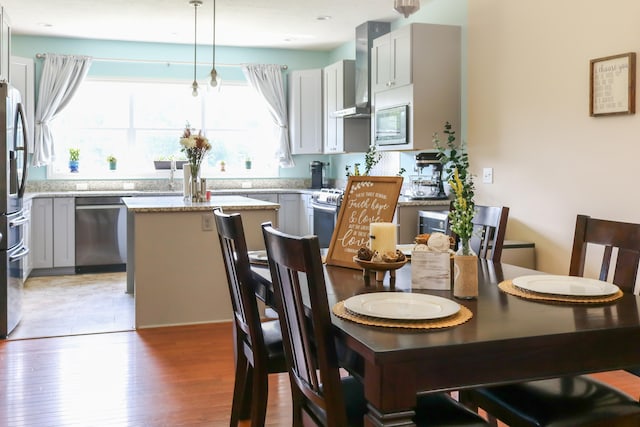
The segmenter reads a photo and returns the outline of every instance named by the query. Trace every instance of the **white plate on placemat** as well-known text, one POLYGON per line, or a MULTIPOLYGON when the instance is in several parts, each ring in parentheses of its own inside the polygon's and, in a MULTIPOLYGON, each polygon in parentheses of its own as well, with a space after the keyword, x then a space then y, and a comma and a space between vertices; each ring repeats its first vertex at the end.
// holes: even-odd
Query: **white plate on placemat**
POLYGON ((614 295, 619 289, 617 285, 595 279, 571 276, 553 275, 531 275, 518 277, 512 280, 513 285, 519 288, 529 291, 544 294, 571 296, 592 297, 614 295))
POLYGON ((263 250, 258 250, 260 251, 249 251, 248 254, 250 263, 257 264, 267 264, 268 262, 267 252, 263 250))
POLYGON ((460 305, 453 301, 440 297, 426 294, 391 292, 372 293, 362 294, 351 297, 344 301, 344 307, 348 310, 357 314, 380 318, 398 320, 420 320, 437 319, 447 317, 457 313, 460 309, 460 305))

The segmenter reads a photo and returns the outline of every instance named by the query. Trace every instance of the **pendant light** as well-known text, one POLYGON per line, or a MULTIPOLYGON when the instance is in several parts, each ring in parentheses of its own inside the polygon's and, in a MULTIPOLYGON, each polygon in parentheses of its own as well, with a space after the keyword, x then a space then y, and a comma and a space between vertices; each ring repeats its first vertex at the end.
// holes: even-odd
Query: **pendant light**
POLYGON ((215 41, 216 31, 216 0, 213 0, 213 25, 212 56, 212 68, 210 72, 210 85, 213 87, 219 86, 221 83, 221 79, 215 68, 215 55, 216 45, 215 41))
POLYGON ((197 13, 198 7, 202 6, 202 0, 190 0, 189 4, 193 5, 194 9, 194 64, 193 77, 194 79, 192 85, 192 95, 197 98, 198 95, 198 84, 196 79, 197 65, 197 13))
POLYGON ((394 0, 394 9, 398 12, 404 15, 405 19, 406 18, 420 9, 420 0, 394 0))

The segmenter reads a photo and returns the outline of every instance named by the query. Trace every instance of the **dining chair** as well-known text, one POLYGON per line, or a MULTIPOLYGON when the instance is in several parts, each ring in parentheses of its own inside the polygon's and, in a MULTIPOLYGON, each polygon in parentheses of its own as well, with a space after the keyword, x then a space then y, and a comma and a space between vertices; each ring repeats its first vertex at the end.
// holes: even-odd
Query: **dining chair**
POLYGON ((230 425, 237 427, 239 420, 251 419, 251 427, 263 426, 265 422, 268 393, 268 373, 282 373, 287 371, 279 323, 275 320, 261 322, 254 285, 255 281, 250 265, 241 215, 237 213, 233 214, 226 214, 218 207, 214 214, 233 310, 234 351, 236 371, 230 425))
MULTIPOLYGON (((341 375, 334 335, 318 236, 296 237, 274 229, 270 223, 263 223, 263 232, 277 305, 280 309, 279 316, 292 393, 294 426, 313 425, 335 427, 362 426, 367 407, 362 383, 356 377, 341 375)), ((418 426, 487 426, 486 420, 469 410, 445 393, 435 393, 417 397, 416 415, 414 420, 418 426)))
MULTIPOLYGON (((557 427, 564 426, 615 427, 640 426, 640 403, 630 396, 606 384, 585 375, 478 388, 463 392, 462 399, 474 408, 480 407, 489 413, 494 421, 494 417, 513 427, 557 427)), ((584 215, 577 216, 569 275, 583 277, 588 246, 597 245, 603 248, 599 279, 606 281, 610 275, 611 264, 614 260, 613 282, 625 292, 633 292, 640 258, 640 224, 625 223, 592 218, 584 215), (617 256, 612 260, 614 252, 617 256)))
MULTIPOLYGON (((472 220, 474 228, 470 242, 470 246, 479 258, 500 262, 505 238, 509 209, 508 207, 501 206, 488 206, 476 205, 476 212, 472 220)), ((449 234, 453 235, 456 239, 456 243, 459 240, 452 231, 449 230, 449 234)), ((450 208, 453 209, 453 203, 450 208)))

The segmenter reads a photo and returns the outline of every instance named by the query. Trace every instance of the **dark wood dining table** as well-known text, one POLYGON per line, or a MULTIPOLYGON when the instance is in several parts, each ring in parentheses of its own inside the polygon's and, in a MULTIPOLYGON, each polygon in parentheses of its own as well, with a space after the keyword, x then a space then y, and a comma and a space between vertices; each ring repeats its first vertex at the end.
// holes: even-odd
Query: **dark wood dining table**
MULTIPOLYGON (((497 286, 501 281, 540 272, 510 265, 479 260, 479 297, 474 300, 455 300, 472 311, 473 317, 463 324, 444 329, 415 330, 367 326, 332 315, 337 340, 344 352, 345 366, 363 379, 369 410, 364 422, 368 426, 410 426, 417 393, 458 390, 481 386, 621 369, 640 365, 640 297, 628 293, 615 302, 599 304, 561 304, 528 300, 504 293, 497 286)), ((326 286, 330 306, 359 293, 392 291, 427 293, 453 299, 451 291, 411 290, 411 263, 396 272, 395 282, 392 287, 388 273, 381 284, 371 280, 367 286, 361 270, 325 265, 326 286)), ((266 286, 258 295, 269 303, 268 270, 257 268, 266 286)))

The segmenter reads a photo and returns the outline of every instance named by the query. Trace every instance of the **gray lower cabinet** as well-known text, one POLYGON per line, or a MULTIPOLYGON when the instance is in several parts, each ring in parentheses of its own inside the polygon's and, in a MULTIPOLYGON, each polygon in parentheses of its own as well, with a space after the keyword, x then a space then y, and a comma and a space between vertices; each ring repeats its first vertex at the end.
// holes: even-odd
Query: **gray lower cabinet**
POLYGON ((299 193, 247 193, 246 196, 254 199, 266 201, 274 203, 279 203, 280 207, 278 211, 278 222, 277 227, 282 231, 289 234, 296 235, 301 234, 300 221, 300 212, 301 198, 299 193))
POLYGON ((31 252, 33 269, 48 269, 64 267, 75 268, 75 199, 71 197, 63 197, 61 198, 35 198, 32 203, 31 222, 32 237, 31 242, 31 252))

